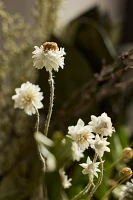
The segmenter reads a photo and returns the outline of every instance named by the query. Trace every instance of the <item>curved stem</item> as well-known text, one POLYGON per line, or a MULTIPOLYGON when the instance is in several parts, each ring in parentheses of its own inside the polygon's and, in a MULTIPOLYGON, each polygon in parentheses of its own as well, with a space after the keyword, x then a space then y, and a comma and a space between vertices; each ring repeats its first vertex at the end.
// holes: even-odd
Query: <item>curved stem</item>
POLYGON ((54 82, 52 74, 52 72, 53 71, 49 72, 49 80, 48 80, 50 87, 50 101, 48 113, 45 125, 44 133, 46 137, 48 134, 48 130, 49 126, 52 113, 53 104, 54 96, 54 82))
MULTIPOLYGON (((36 126, 36 134, 38 134, 39 128, 39 114, 38 110, 35 105, 33 101, 32 102, 33 107, 34 106, 36 113, 37 117, 36 126)), ((38 151, 41 159, 45 167, 45 161, 40 151, 39 147, 38 146, 38 151)), ((38 142, 37 143, 38 145, 38 142)))
POLYGON ((94 186, 87 199, 88 200, 90 200, 92 196, 93 196, 97 189, 100 185, 102 181, 103 177, 103 162, 101 158, 100 157, 101 167, 101 171, 100 176, 96 185, 95 184, 95 188, 94 186))
POLYGON ((72 200, 76 200, 80 198, 85 192, 89 190, 93 183, 91 182, 89 183, 88 184, 78 195, 77 195, 73 198, 72 199, 72 200))

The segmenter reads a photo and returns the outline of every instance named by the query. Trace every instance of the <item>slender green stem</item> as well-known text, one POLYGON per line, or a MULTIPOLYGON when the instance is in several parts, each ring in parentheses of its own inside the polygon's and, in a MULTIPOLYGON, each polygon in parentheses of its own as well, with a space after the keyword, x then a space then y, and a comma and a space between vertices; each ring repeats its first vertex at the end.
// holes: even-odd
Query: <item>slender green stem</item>
POLYGON ((91 182, 89 183, 88 184, 78 195, 77 195, 73 198, 72 199, 72 200, 76 200, 80 198, 85 192, 89 190, 93 183, 91 182))
POLYGON ((100 176, 97 183, 93 188, 88 197, 87 200, 90 200, 92 196, 93 196, 97 189, 100 185, 102 181, 103 177, 103 162, 101 158, 100 157, 101 167, 101 171, 100 176))
POLYGON ((48 134, 48 130, 49 126, 52 113, 53 104, 54 96, 54 82, 52 74, 52 72, 53 71, 49 72, 49 80, 48 80, 50 87, 50 101, 48 113, 45 125, 44 133, 46 137, 48 134))

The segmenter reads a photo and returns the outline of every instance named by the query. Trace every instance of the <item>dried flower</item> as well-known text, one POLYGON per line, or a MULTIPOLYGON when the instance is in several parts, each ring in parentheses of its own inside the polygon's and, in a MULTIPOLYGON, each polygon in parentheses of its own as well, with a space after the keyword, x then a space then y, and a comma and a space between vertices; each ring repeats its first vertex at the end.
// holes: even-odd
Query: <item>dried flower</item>
POLYGON ((61 168, 59 171, 61 177, 61 181, 63 186, 64 189, 65 187, 65 189, 70 187, 72 184, 71 183, 72 179, 70 178, 69 180, 68 177, 69 176, 65 175, 65 171, 61 168))
POLYGON ((15 108, 25 109, 23 110, 29 115, 35 114, 36 113, 35 108, 36 106, 36 109, 41 109, 43 107, 43 103, 42 105, 41 101, 43 98, 43 94, 44 93, 40 92, 40 89, 38 85, 35 85, 27 81, 27 82, 22 84, 20 88, 16 88, 15 91, 16 91, 16 95, 13 95, 12 98, 15 102, 14 107, 15 108))
POLYGON ((92 139, 94 138, 94 134, 92 133, 91 132, 90 126, 86 125, 88 126, 84 126, 84 122, 80 119, 79 119, 76 126, 72 126, 68 127, 68 131, 69 129, 68 134, 70 135, 69 137, 78 144, 79 148, 83 151, 88 148, 91 143, 92 145, 92 139))
POLYGON ((72 142, 72 149, 71 147, 72 151, 72 155, 73 161, 80 161, 80 159, 84 157, 83 151, 81 150, 76 142, 72 142))
POLYGON ((132 178, 130 183, 129 180, 123 188, 122 187, 122 192, 120 194, 120 199, 118 200, 133 200, 133 180, 132 178))
POLYGON ((128 167, 124 167, 120 172, 120 177, 125 178, 130 178, 132 176, 132 172, 131 168, 128 167))
POLYGON ((40 49, 38 46, 33 47, 35 48, 35 51, 31 52, 33 53, 32 59, 33 57, 33 66, 38 69, 42 69, 44 67, 47 69, 45 70, 51 72, 53 70, 58 71, 59 67, 64 68, 64 55, 66 54, 63 47, 59 49, 56 43, 52 42, 47 42, 42 45, 41 45, 40 49))
POLYGON ((101 116, 97 117, 93 115, 91 117, 91 122, 90 120, 89 124, 91 127, 93 132, 99 134, 103 136, 112 136, 112 134, 115 130, 113 126, 112 128, 112 125, 111 118, 107 116, 106 112, 105 114, 104 112, 101 116))
POLYGON ((125 148, 122 152, 123 158, 127 160, 131 159, 133 156, 133 149, 129 147, 125 148))
POLYGON ((110 143, 106 141, 108 139, 106 138, 100 138, 98 134, 97 134, 93 143, 91 146, 91 148, 93 148, 99 157, 103 157, 104 151, 110 152, 110 148, 108 147, 106 146, 110 144, 110 143))
POLYGON ((96 176, 98 179, 98 175, 97 172, 100 172, 100 169, 98 169, 98 164, 99 166, 100 162, 97 162, 95 163, 90 160, 89 155, 86 162, 87 163, 83 163, 79 165, 82 166, 84 168, 82 172, 84 174, 88 174, 91 182, 92 181, 93 181, 94 176, 96 176))

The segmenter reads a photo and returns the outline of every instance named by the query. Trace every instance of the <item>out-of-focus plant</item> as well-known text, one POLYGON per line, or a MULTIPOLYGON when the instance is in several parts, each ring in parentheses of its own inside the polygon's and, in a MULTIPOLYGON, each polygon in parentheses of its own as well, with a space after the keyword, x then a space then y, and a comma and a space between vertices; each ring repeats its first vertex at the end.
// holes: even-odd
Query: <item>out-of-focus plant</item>
POLYGON ((5 8, 4 1, 0 1, 0 14, 2 46, 0 52, 0 120, 0 148, 1 152, 0 157, 0 178, 1 176, 0 197, 2 199, 26 199, 24 198, 36 199, 36 196, 41 196, 41 189, 40 185, 41 173, 41 162, 39 161, 35 142, 32 134, 34 129, 32 123, 34 119, 30 119, 31 123, 28 122, 29 120, 27 116, 22 112, 14 112, 13 103, 10 99, 13 94, 16 87, 24 82, 30 81, 34 84, 37 80, 38 75, 35 69, 31 68, 32 63, 31 52, 35 42, 40 43, 45 40, 49 39, 56 21, 56 16, 60 1, 46 0, 47 1, 39 0, 35 0, 31 10, 33 13, 33 18, 32 23, 26 23, 24 17, 19 14, 9 14, 5 8))

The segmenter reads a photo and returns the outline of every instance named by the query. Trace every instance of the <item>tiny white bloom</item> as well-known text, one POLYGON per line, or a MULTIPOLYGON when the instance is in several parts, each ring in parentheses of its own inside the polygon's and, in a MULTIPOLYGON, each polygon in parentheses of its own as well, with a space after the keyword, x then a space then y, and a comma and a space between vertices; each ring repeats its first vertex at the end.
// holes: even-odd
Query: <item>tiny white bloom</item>
POLYGON ((72 157, 73 161, 80 161, 80 159, 84 157, 83 151, 81 150, 76 142, 72 142, 72 148, 71 146, 72 152, 72 157))
POLYGON ((68 134, 71 136, 69 136, 72 140, 76 140, 77 134, 80 129, 84 127, 84 123, 80 118, 77 123, 77 125, 73 126, 69 126, 68 129, 68 134))
POLYGON ((99 166, 100 162, 93 163, 90 159, 88 155, 87 162, 85 163, 80 164, 80 166, 82 166, 84 168, 82 172, 84 174, 88 174, 91 182, 92 181, 93 181, 94 176, 96 176, 98 179, 98 175, 97 172, 100 172, 100 169, 98 169, 98 164, 99 166))
POLYGON ((33 47, 35 48, 35 51, 31 52, 33 53, 32 59, 33 57, 33 66, 38 69, 42 69, 44 67, 47 69, 45 70, 51 72, 53 70, 58 71, 59 67, 64 68, 64 55, 66 54, 63 47, 59 49, 56 43, 52 42, 47 42, 42 45, 41 45, 40 49, 38 46, 33 47))
POLYGON ((36 112, 34 106, 38 109, 41 109, 43 107, 43 103, 42 105, 41 101, 43 98, 43 94, 44 93, 40 92, 40 87, 37 85, 35 85, 27 81, 27 82, 22 84, 20 88, 16 88, 15 91, 16 91, 16 95, 13 95, 12 98, 15 102, 14 107, 17 108, 24 109, 25 112, 29 115, 35 114, 36 112))
POLYGON ((69 176, 65 175, 65 171, 61 168, 59 171, 61 177, 61 181, 63 186, 64 189, 65 187, 65 189, 70 187, 72 184, 71 185, 72 178, 68 179, 68 177, 69 176))
POLYGON ((94 139, 94 134, 92 133, 91 132, 90 126, 89 125, 85 126, 84 127, 84 122, 80 119, 79 119, 76 126, 72 126, 68 127, 68 135, 69 133, 68 137, 69 137, 78 144, 79 148, 84 151, 86 149, 87 149, 92 142, 93 137, 94 139))
POLYGON ((106 146, 110 144, 110 143, 106 141, 108 139, 106 138, 99 138, 101 137, 97 134, 95 138, 95 140, 93 140, 93 145, 92 143, 91 148, 93 148, 99 157, 103 157, 104 151, 110 152, 110 148, 106 146))
POLYGON ((97 117, 93 115, 91 117, 91 122, 90 120, 89 124, 91 127, 93 132, 96 133, 97 133, 103 136, 112 136, 112 134, 115 130, 113 126, 112 128, 112 125, 111 118, 107 116, 106 112, 105 114, 104 112, 101 116, 97 117))

